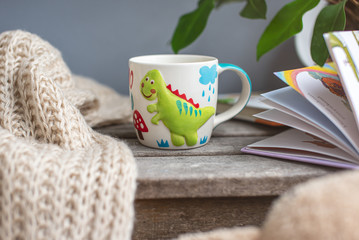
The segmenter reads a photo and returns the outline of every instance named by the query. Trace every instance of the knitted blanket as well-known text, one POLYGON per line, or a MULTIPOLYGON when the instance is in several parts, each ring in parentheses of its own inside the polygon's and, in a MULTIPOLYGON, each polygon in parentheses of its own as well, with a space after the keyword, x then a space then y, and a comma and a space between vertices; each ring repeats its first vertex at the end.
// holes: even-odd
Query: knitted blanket
POLYGON ((38 36, 22 31, 11 31, 0 34, 0 210, 0 239, 130 239, 133 225, 134 210, 133 205, 135 189, 136 167, 132 153, 124 143, 93 131, 91 127, 115 122, 127 121, 130 114, 126 100, 111 90, 91 80, 73 75, 64 62, 59 51, 38 36))

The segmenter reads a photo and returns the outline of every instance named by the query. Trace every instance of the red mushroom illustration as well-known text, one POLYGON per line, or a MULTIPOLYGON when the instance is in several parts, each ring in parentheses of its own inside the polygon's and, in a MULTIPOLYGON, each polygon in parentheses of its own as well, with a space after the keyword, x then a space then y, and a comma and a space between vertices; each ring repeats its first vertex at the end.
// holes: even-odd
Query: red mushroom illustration
POLYGON ((148 129, 139 111, 135 110, 133 114, 133 122, 138 134, 139 138, 142 140, 144 140, 142 132, 148 132, 148 129))

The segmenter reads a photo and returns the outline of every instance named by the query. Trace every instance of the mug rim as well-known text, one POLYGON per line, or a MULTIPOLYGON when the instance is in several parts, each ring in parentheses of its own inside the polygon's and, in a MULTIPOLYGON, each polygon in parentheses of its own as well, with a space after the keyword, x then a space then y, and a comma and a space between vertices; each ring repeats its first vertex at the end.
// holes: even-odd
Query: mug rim
POLYGON ((183 65, 202 64, 211 62, 216 61, 218 61, 218 59, 214 57, 210 56, 203 55, 181 54, 154 54, 152 55, 145 55, 133 57, 129 59, 130 64, 131 63, 147 65, 183 65))

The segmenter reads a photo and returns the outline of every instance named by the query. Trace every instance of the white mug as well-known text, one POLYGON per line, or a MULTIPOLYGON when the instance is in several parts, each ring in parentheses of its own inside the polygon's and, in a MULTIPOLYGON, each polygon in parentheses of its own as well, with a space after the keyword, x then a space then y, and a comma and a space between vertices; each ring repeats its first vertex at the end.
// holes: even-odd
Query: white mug
POLYGON ((210 139, 213 129, 221 123, 230 119, 240 112, 248 102, 251 91, 251 83, 247 74, 240 67, 230 64, 218 64, 218 60, 214 57, 195 55, 170 55, 151 55, 135 57, 129 60, 129 87, 133 113, 133 121, 137 134, 138 139, 143 145, 154 148, 167 149, 188 149, 198 147, 207 143, 210 139), (242 89, 239 100, 228 110, 216 116, 216 109, 218 93, 218 75, 226 70, 236 71, 241 81, 242 89))

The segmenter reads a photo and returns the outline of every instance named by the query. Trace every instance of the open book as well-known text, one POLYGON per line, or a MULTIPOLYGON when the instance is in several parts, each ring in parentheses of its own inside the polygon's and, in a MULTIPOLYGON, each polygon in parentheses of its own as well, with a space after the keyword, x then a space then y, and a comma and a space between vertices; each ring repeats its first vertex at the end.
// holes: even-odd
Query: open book
POLYGON ((330 54, 334 62, 321 67, 316 66, 274 73, 290 86, 263 94, 266 103, 274 108, 255 116, 292 127, 277 135, 249 145, 242 149, 243 152, 286 159, 344 168, 359 168, 359 31, 331 32, 324 35, 330 54))

